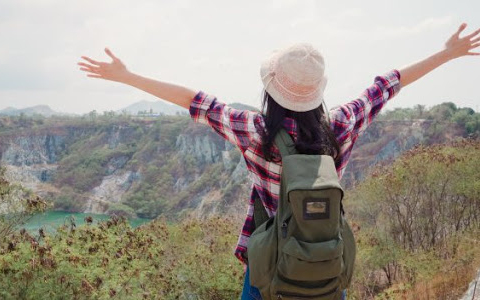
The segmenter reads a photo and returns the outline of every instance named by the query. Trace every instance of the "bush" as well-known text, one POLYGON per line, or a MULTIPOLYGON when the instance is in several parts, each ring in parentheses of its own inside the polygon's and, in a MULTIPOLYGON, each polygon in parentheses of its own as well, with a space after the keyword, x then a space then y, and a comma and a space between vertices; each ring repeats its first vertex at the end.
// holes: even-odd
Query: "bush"
POLYGON ((10 183, 5 177, 6 169, 0 165, 0 242, 8 240, 8 236, 20 225, 21 225, 28 221, 35 213, 44 211, 51 206, 51 204, 42 199, 31 191, 17 184, 10 183))
POLYGON ((356 233, 358 245, 358 256, 353 293, 355 298, 363 299, 378 296, 394 299, 411 295, 412 299, 423 299, 424 295, 414 293, 422 286, 428 287, 425 297, 448 299, 459 296, 464 290, 469 277, 461 274, 472 274, 480 264, 480 251, 478 246, 472 246, 472 237, 480 228, 480 218, 478 214, 480 207, 480 141, 466 140, 446 145, 436 145, 428 147, 418 147, 405 153, 391 165, 378 166, 371 175, 354 190, 347 192, 345 207, 353 224, 361 224, 361 230, 356 233), (444 275, 454 268, 456 275, 444 275))
POLYGON ((65 226, 58 228, 55 234, 42 233, 37 239, 24 231, 13 235, 9 241, 0 243, 0 299, 109 299, 113 297, 120 299, 176 299, 180 298, 203 299, 233 299, 239 296, 242 286, 243 273, 242 268, 232 253, 232 247, 237 237, 232 228, 236 225, 227 218, 211 218, 205 221, 189 220, 176 225, 170 225, 161 220, 156 220, 132 230, 124 218, 113 217, 109 220, 76 228, 65 226))

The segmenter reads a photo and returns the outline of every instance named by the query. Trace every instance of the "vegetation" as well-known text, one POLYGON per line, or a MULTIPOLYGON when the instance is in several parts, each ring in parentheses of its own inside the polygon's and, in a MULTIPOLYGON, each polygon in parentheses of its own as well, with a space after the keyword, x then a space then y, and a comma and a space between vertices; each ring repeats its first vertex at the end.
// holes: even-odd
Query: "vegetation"
MULTIPOLYGON (((46 131, 83 127, 76 136, 66 134, 66 147, 59 153, 58 170, 52 182, 59 191, 54 198, 56 208, 64 210, 82 210, 83 197, 107 175, 119 168, 140 173, 141 180, 135 181, 119 202, 109 207, 109 212, 117 215, 150 217, 165 216, 133 230, 121 216, 94 225, 90 218, 83 227, 72 223, 51 234, 41 229, 36 235, 13 229, 33 212, 45 209, 46 203, 27 190, 6 180, 0 170, 0 212, 11 211, 0 216, 0 299, 228 299, 237 298, 242 288, 243 269, 232 253, 241 223, 238 217, 222 216, 200 220, 187 213, 198 204, 193 201, 208 187, 214 188, 227 201, 238 195, 247 195, 242 182, 233 183, 229 179, 241 156, 234 148, 228 151, 231 165, 220 162, 201 163, 190 151, 178 152, 179 135, 196 136, 212 134, 209 128, 189 126, 189 118, 182 116, 163 116, 152 120, 93 113, 78 118, 56 117, 49 118, 20 116, 0 118, 0 138, 23 130, 46 131)), ((468 139, 444 145, 420 146, 405 153, 392 164, 377 166, 365 180, 346 193, 345 209, 356 234, 358 251, 353 285, 349 292, 349 299, 454 299, 463 293, 480 265, 479 235, 480 227, 480 140, 468 139)), ((397 109, 378 116, 380 120, 423 120, 431 123, 429 136, 434 137, 449 126, 461 127, 464 137, 478 137, 479 114, 470 109, 458 108, 449 102, 427 109, 420 106, 413 109, 397 109)))
POLYGON ((380 114, 377 120, 407 120, 409 121, 421 119, 436 123, 439 125, 432 128, 435 131, 430 134, 437 134, 442 131, 449 122, 457 125, 464 130, 466 136, 480 136, 480 113, 476 112, 471 108, 466 107, 462 108, 458 107, 452 102, 446 102, 434 106, 429 109, 422 105, 417 105, 412 108, 398 108, 384 112, 385 113, 380 114))
POLYGON ((58 228, 57 233, 52 236, 41 229, 37 238, 24 231, 14 233, 0 240, 0 299, 180 299, 236 299, 241 291, 243 276, 243 269, 231 252, 237 237, 237 232, 231 230, 239 225, 228 219, 215 217, 202 221, 191 219, 175 225, 169 225, 163 220, 159 219, 145 225, 132 229, 124 218, 112 217, 108 221, 77 227, 72 224, 58 228))
MULTIPOLYGON (((37 115, 32 117, 18 116, 11 116, 0 118, 0 149, 2 149, 1 137, 17 136, 24 130, 29 132, 25 135, 46 134, 59 136, 63 139, 49 149, 55 152, 58 166, 52 178, 49 198, 53 199, 54 209, 76 212, 85 210, 86 200, 91 197, 92 189, 100 185, 105 177, 119 170, 133 173, 127 192, 123 194, 120 203, 107 212, 149 218, 154 218, 162 214, 174 218, 187 214, 189 210, 196 206, 192 198, 206 189, 229 187, 223 191, 231 197, 237 196, 246 191, 242 184, 232 184, 229 176, 234 169, 225 166, 222 161, 206 164, 192 155, 192 150, 181 152, 177 144, 181 135, 187 140, 185 144, 195 142, 194 137, 209 137, 207 142, 213 142, 218 150, 224 148, 225 142, 206 126, 195 126, 187 116, 161 116, 157 118, 141 119, 127 115, 117 115, 106 111, 102 116, 93 111, 81 117, 67 117, 57 116, 46 118, 37 115), (174 184, 181 177, 182 187, 174 184)), ((228 153, 234 167, 240 160, 240 153, 235 149, 230 149, 228 153)))
MULTIPOLYGON (((201 220, 190 217, 179 223, 168 223, 164 217, 132 230, 123 217, 115 217, 95 225, 90 218, 85 226, 63 225, 52 235, 41 229, 35 237, 24 230, 0 235, 0 298, 11 299, 190 299, 237 299, 242 287, 243 268, 232 254, 241 220, 224 216, 201 220)), ((379 166, 366 180, 348 193, 345 205, 357 237, 358 253, 353 286, 349 292, 351 299, 454 299, 463 293, 480 264, 479 240, 480 220, 478 213, 480 206, 480 141, 467 140, 443 146, 419 147, 406 153, 392 165, 379 166)))
POLYGON ((386 298, 427 299, 453 299, 463 293, 480 265, 479 235, 480 229, 480 218, 478 214, 480 210, 480 141, 469 140, 442 146, 418 147, 406 153, 391 165, 377 167, 370 177, 348 193, 346 209, 357 230, 358 254, 354 287, 354 299, 386 298))
MULTIPOLYGON (((228 199, 247 193, 245 184, 231 182, 229 179, 233 169, 229 169, 221 162, 205 164, 200 161, 193 154, 179 151, 179 134, 191 139, 184 142, 191 145, 193 141, 191 137, 211 136, 214 142, 225 143, 206 126, 194 126, 188 116, 161 116, 154 118, 141 118, 122 113, 93 111, 80 117, 64 116, 54 116, 47 118, 37 115, 29 117, 24 115, 0 117, 0 150, 2 137, 38 134, 56 134, 64 138, 61 149, 55 148, 58 168, 49 182, 55 187, 48 189, 51 193, 47 196, 53 199, 55 209, 67 211, 85 211, 86 199, 91 198, 92 189, 100 185, 106 176, 120 169, 124 172, 133 172, 128 191, 122 195, 119 205, 109 211, 125 215, 135 215, 147 218, 154 218, 160 215, 166 215, 176 218, 188 212, 192 207, 196 207, 196 202, 189 200, 198 198, 197 194, 206 193, 206 188, 219 189, 223 194, 223 198, 228 199)), ((427 144, 446 140, 442 135, 455 136, 478 136, 480 131, 480 115, 469 108, 458 108, 452 103, 444 103, 428 109, 419 105, 413 108, 396 109, 382 114, 376 120, 423 120, 432 124, 425 126, 425 136, 422 140, 427 144)), ((377 140, 360 139, 356 147, 362 147, 362 156, 373 157, 392 140, 391 136, 397 134, 393 129, 377 140)), ((229 154, 234 164, 241 159, 239 152, 232 148, 229 154)), ((348 187, 354 180, 347 175, 343 180, 348 187)), ((238 104, 231 105, 244 109, 256 109, 238 104)), ((218 149, 225 147, 216 145, 218 149)))
POLYGON ((45 211, 49 205, 42 199, 27 189, 17 184, 10 183, 5 177, 5 173, 6 169, 4 167, 0 167, 0 237, 6 237, 14 232, 18 225, 25 223, 34 213, 45 211))

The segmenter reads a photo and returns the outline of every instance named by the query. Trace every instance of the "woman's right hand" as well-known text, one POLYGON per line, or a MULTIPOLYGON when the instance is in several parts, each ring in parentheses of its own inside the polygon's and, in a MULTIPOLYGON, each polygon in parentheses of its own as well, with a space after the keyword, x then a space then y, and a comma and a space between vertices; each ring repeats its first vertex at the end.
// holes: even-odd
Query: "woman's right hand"
POLYGON ((81 66, 80 70, 87 72, 88 77, 100 78, 113 81, 120 82, 124 82, 130 73, 127 69, 124 63, 118 58, 107 48, 105 48, 106 54, 112 58, 112 62, 100 62, 92 59, 86 56, 80 56, 91 64, 80 62, 76 63, 81 66))
POLYGON ((445 44, 445 49, 449 54, 450 58, 452 59, 464 56, 475 55, 480 55, 480 52, 474 52, 473 49, 480 47, 480 28, 470 34, 460 38, 460 35, 467 26, 467 24, 463 22, 458 29, 448 40, 445 44))
POLYGON ((441 65, 458 57, 474 55, 479 56, 479 52, 472 51, 480 46, 480 28, 465 37, 460 37, 461 32, 466 28, 467 24, 463 23, 459 27, 457 31, 446 41, 444 49, 420 61, 404 67, 399 70, 401 75, 400 80, 401 86, 403 87, 417 80, 441 65))

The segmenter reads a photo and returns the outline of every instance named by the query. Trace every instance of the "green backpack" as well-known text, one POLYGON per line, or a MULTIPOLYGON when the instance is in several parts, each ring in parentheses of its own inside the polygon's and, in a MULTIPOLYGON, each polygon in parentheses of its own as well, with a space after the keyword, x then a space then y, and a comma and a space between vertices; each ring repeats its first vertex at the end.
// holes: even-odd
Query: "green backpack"
POLYGON ((250 283, 259 289, 263 300, 276 299, 341 299, 342 291, 350 285, 356 253, 354 237, 351 229, 344 218, 342 204, 343 190, 339 183, 333 157, 325 155, 297 154, 292 137, 282 128, 275 138, 275 143, 279 148, 282 158, 281 188, 277 211, 274 217, 269 218, 258 198, 255 202, 254 216, 256 228, 248 241, 247 256, 250 272, 250 283))

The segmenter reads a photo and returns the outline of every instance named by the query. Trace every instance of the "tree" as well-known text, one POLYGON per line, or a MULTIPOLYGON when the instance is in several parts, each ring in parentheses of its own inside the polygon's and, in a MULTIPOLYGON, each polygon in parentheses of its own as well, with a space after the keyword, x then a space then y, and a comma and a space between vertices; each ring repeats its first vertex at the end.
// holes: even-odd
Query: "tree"
POLYGON ((30 191, 19 185, 10 183, 5 177, 6 167, 0 167, 0 238, 5 238, 13 232, 19 225, 23 224, 35 213, 45 211, 48 206, 46 202, 38 196, 34 194, 30 191))
POLYGON ((89 115, 90 119, 92 122, 96 120, 97 115, 97 111, 95 110, 93 110, 89 112, 89 115))
POLYGON ((425 105, 419 105, 421 104, 417 105, 414 108, 417 114, 417 118, 422 118, 424 114, 425 110, 425 105))

